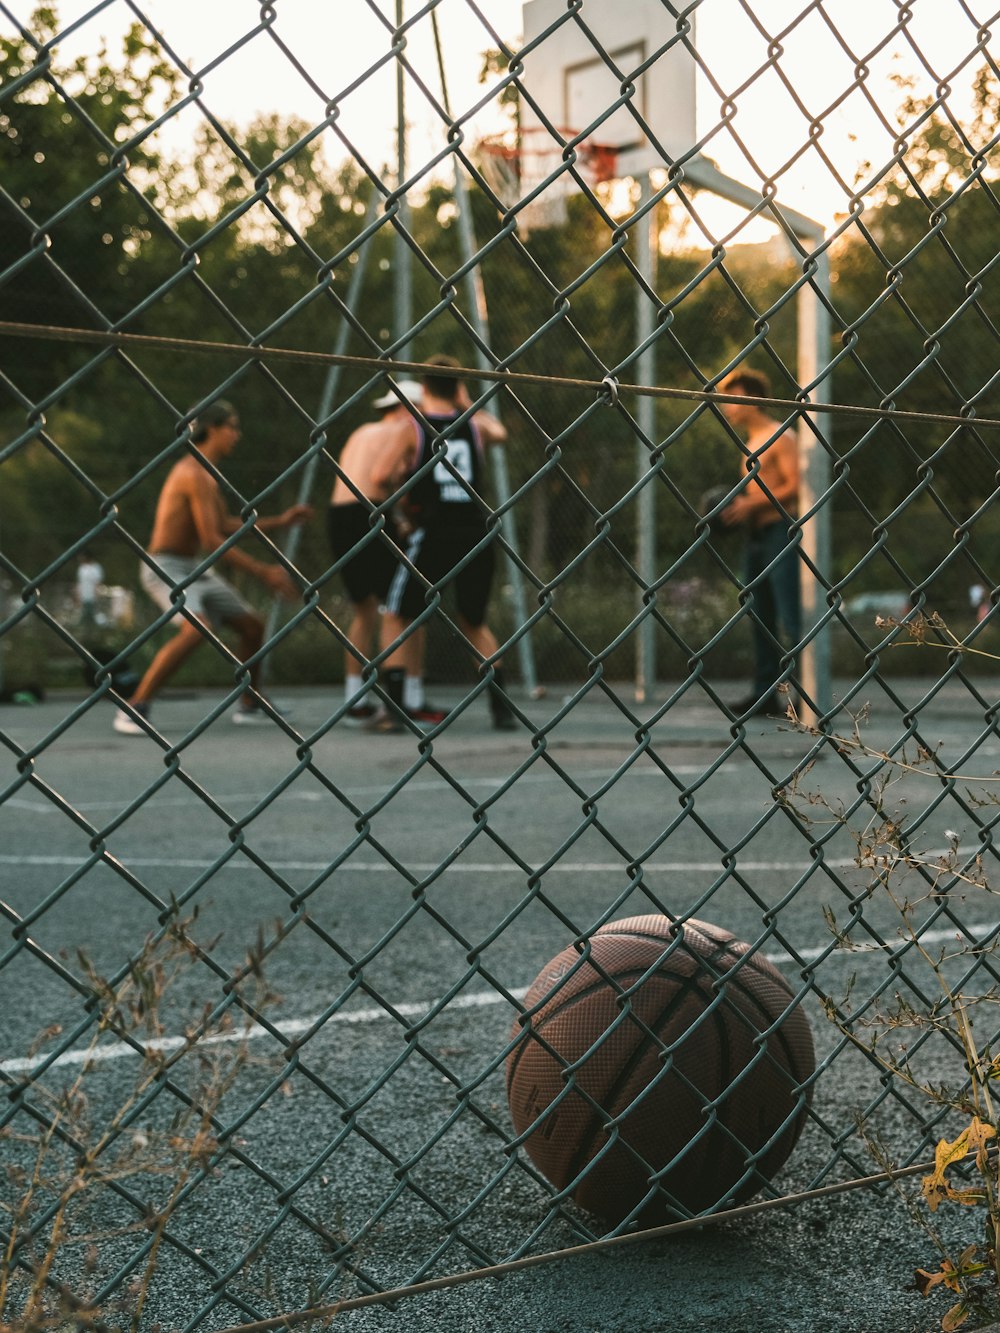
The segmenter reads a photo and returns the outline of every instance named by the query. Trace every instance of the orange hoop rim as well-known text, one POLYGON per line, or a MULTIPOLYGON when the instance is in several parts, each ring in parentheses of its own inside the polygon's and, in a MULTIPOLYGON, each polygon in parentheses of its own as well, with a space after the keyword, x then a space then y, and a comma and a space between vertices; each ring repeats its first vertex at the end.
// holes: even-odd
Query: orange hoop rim
MULTIPOLYGON (((485 136, 479 142, 480 150, 496 158, 512 163, 561 154, 562 147, 545 126, 521 127, 520 131, 508 130, 485 136)), ((576 145, 577 165, 591 175, 595 183, 602 183, 614 178, 620 147, 586 137, 576 145)), ((581 131, 568 129, 557 129, 553 132, 568 143, 577 138, 581 131)))

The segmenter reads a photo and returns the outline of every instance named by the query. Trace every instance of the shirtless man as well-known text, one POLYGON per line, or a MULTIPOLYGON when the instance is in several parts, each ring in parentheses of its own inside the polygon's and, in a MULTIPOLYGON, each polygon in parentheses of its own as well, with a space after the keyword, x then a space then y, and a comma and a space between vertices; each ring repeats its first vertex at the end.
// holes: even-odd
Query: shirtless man
MULTIPOLYGON (((327 528, 332 554, 337 561, 348 555, 366 536, 370 539, 340 567, 340 574, 354 614, 347 633, 344 674, 345 703, 349 706, 343 720, 357 726, 374 717, 377 708, 363 700, 367 689, 360 670, 375 648, 379 609, 384 600, 398 559, 385 539, 374 534, 370 524, 371 504, 379 504, 389 496, 405 475, 401 468, 384 469, 377 483, 374 478, 386 455, 399 455, 401 442, 412 436, 412 417, 407 404, 419 404, 423 388, 417 381, 399 380, 396 392, 390 389, 373 403, 381 418, 360 427, 350 435, 341 452, 327 516, 327 528)), ((400 536, 396 523, 387 515, 385 533, 398 544, 400 536)), ((424 711, 420 700, 415 711, 424 711)))
MULTIPOLYGON (((753 461, 760 468, 719 516, 727 526, 741 525, 746 528, 744 583, 753 586, 752 618, 755 656, 753 692, 731 706, 737 716, 784 711, 775 687, 788 677, 791 667, 781 668, 781 638, 789 649, 796 647, 800 639, 799 557, 795 546, 789 544, 786 514, 796 517, 799 485, 798 445, 795 434, 757 406, 749 402, 722 404, 720 408, 729 423, 745 440, 748 452, 743 471, 748 471, 753 461)), ((717 386, 720 393, 768 398, 772 392, 764 374, 749 370, 736 370, 717 386)))
MULTIPOLYGON (((125 735, 149 734, 150 703, 155 695, 205 639, 204 627, 230 626, 239 636, 238 654, 243 662, 256 653, 263 643, 264 622, 212 568, 183 589, 185 615, 172 598, 175 585, 189 576, 207 554, 218 549, 243 523, 228 513, 218 483, 201 462, 198 455, 216 467, 233 452, 241 436, 239 418, 230 403, 218 399, 203 410, 191 424, 191 441, 196 450, 173 465, 160 494, 148 551, 157 568, 141 565, 140 583, 162 611, 176 610, 177 634, 159 650, 127 704, 115 715, 114 730, 125 735)), ((291 601, 299 594, 291 578, 281 565, 260 562, 233 545, 218 559, 257 578, 269 591, 291 601)), ((274 532, 303 523, 312 512, 308 505, 295 505, 276 517, 256 519, 257 531, 274 532)), ((255 694, 247 690, 232 718, 238 724, 268 719, 255 694)), ((256 689, 260 664, 250 669, 250 683, 256 689)))
MULTIPOLYGON (((486 508, 476 497, 484 488, 485 446, 504 443, 508 432, 498 419, 481 410, 459 429, 452 424, 472 403, 464 383, 453 375, 435 373, 435 366, 449 372, 459 365, 449 356, 434 356, 427 363, 420 410, 427 427, 411 417, 392 450, 387 450, 375 472, 376 484, 398 485, 398 477, 419 474, 406 499, 411 528, 402 545, 410 564, 430 583, 455 590, 457 625, 483 659, 494 659, 499 646, 485 619, 496 556, 492 543, 476 550, 487 533, 486 508), (447 458, 430 466, 441 437, 446 440, 447 458)), ((402 635, 426 606, 424 581, 412 574, 407 564, 398 563, 390 585, 382 630, 383 649, 402 635)), ((412 634, 384 662, 384 689, 395 708, 376 716, 371 725, 374 731, 402 731, 402 680, 412 634)), ((494 728, 512 730, 517 723, 503 689, 503 672, 499 661, 492 660, 494 676, 488 691, 494 728)))

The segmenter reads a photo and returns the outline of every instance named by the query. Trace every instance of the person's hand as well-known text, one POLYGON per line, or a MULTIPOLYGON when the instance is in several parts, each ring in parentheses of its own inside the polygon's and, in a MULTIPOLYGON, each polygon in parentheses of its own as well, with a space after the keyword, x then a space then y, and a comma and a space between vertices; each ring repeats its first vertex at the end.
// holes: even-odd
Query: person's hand
POLYGON ((285 511, 281 517, 282 525, 286 527, 300 526, 309 520, 314 514, 313 506, 309 504, 296 504, 285 511))
POLYGON ((286 601, 294 601, 298 599, 299 594, 295 584, 286 570, 281 565, 263 565, 261 571, 261 580, 271 591, 286 601))
POLYGON ((734 498, 719 515, 721 522, 728 527, 740 526, 748 520, 754 508, 752 501, 743 494, 734 498))

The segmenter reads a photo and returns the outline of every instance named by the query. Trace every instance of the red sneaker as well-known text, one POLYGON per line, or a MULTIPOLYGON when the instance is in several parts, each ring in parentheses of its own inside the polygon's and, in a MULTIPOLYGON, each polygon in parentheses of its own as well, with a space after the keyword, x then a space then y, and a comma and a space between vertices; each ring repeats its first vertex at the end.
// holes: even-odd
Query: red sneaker
POLYGON ((435 726, 443 722, 448 715, 447 710, 436 709, 426 704, 418 708, 406 710, 408 717, 416 724, 424 726, 435 726))
POLYGON ((378 711, 374 705, 363 703, 350 707, 341 720, 348 726, 361 726, 373 719, 378 711))

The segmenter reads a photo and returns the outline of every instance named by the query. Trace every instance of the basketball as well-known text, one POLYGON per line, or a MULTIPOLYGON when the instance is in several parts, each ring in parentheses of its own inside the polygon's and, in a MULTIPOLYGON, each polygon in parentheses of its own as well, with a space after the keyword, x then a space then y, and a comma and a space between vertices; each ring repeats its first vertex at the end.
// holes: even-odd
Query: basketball
POLYGON ((526 1013, 514 1023, 506 1071, 508 1101, 514 1126, 535 1166, 558 1190, 569 1189, 577 1204, 611 1221, 638 1220, 648 1226, 701 1212, 723 1202, 735 1205, 754 1195, 783 1165, 801 1134, 811 1090, 802 1086, 816 1068, 809 1023, 786 980, 770 962, 720 927, 692 919, 680 923, 654 914, 609 923, 595 932, 583 950, 568 946, 541 971, 524 1000, 526 1013))
MULTIPOLYGON (((733 488, 729 485, 719 484, 709 488, 703 492, 698 501, 697 508, 700 515, 705 516, 723 501, 733 488)), ((711 536, 716 537, 731 535, 737 532, 740 525, 736 524, 728 524, 722 520, 722 510, 708 519, 708 529, 711 536)))

